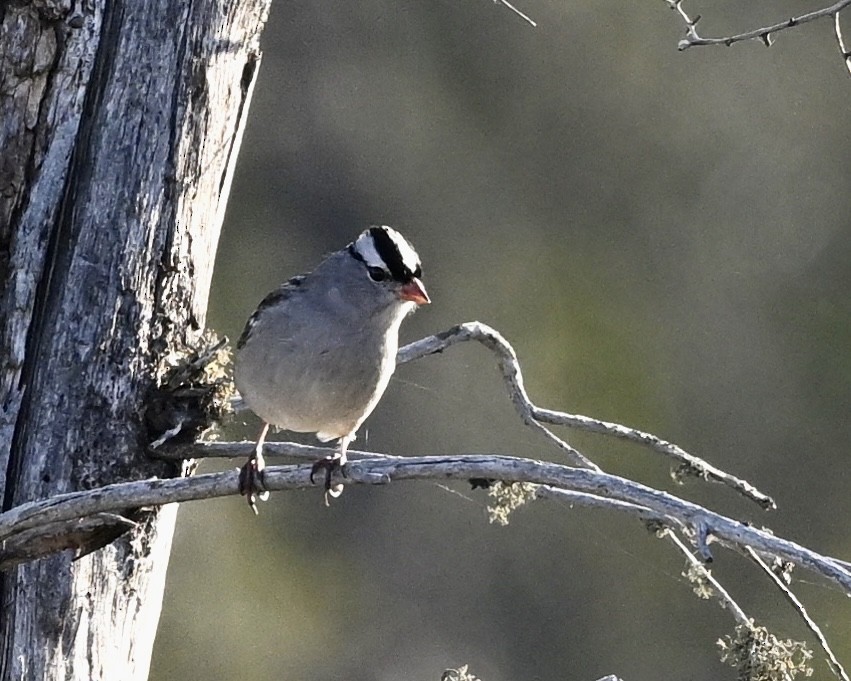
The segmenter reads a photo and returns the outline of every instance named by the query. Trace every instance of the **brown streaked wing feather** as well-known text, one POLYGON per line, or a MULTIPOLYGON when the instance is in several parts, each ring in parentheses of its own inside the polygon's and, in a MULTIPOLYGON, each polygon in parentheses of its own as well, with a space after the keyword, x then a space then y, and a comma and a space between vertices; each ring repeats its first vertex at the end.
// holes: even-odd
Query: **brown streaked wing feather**
POLYGON ((288 299, 304 280, 304 275, 293 277, 283 284, 277 289, 269 293, 261 302, 255 311, 247 321, 242 333, 236 344, 238 350, 244 346, 258 318, 263 312, 269 308, 277 305, 288 299))

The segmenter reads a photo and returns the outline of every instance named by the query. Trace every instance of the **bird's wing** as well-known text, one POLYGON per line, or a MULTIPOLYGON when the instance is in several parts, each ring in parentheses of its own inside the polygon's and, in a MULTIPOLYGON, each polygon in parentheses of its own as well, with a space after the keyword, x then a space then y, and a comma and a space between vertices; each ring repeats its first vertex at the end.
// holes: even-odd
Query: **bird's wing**
POLYGON ((237 349, 242 348, 250 335, 253 328, 259 317, 269 307, 277 305, 291 297, 300 287, 305 277, 302 275, 291 278, 277 289, 269 293, 261 302, 258 307, 248 320, 240 337, 236 344, 237 349))

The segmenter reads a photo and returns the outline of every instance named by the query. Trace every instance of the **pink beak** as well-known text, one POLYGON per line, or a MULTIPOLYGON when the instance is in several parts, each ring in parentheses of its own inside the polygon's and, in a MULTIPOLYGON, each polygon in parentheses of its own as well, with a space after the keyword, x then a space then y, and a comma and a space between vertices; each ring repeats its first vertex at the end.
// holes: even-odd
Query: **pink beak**
POLYGON ((399 295, 400 299, 413 302, 419 305, 429 304, 431 301, 421 281, 417 278, 412 278, 409 282, 403 285, 400 290, 399 295))

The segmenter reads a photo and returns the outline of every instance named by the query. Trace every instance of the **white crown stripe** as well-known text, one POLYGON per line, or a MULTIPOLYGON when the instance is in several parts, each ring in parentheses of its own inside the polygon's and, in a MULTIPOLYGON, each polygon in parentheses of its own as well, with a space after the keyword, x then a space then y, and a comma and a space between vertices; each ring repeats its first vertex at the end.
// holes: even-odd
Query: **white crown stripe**
MULTIPOLYGON (((380 229, 384 230, 393 242, 399 252, 403 265, 411 272, 415 271, 420 265, 419 256, 410 244, 399 232, 388 226, 381 226, 380 229)), ((368 267, 379 267, 386 270, 387 264, 376 249, 374 238, 368 232, 364 232, 356 241, 354 247, 368 267)))
POLYGON ((386 270, 386 265, 376 250, 373 238, 366 234, 362 234, 357 240, 355 244, 355 248, 362 258, 368 267, 378 267, 386 270))

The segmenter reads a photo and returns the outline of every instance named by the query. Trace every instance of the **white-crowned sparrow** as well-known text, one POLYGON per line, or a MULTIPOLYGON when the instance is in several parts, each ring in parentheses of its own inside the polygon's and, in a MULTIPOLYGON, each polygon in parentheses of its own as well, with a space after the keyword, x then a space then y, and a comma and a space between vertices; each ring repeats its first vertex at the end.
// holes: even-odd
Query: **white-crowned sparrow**
POLYGON ((234 369, 236 386, 245 402, 264 422, 255 450, 240 472, 240 490, 254 510, 255 494, 265 499, 268 495, 263 486, 263 444, 270 424, 296 432, 314 432, 320 441, 340 440, 338 454, 316 463, 311 474, 324 467, 326 496, 339 496, 343 487, 330 485, 332 471, 346 463, 346 449, 383 394, 394 371, 400 323, 417 306, 431 302, 421 281, 421 261, 411 244, 395 230, 386 226, 374 226, 361 233, 355 241, 328 256, 311 273, 293 278, 265 298, 248 321, 237 346, 234 369))

